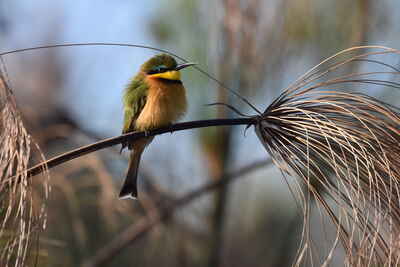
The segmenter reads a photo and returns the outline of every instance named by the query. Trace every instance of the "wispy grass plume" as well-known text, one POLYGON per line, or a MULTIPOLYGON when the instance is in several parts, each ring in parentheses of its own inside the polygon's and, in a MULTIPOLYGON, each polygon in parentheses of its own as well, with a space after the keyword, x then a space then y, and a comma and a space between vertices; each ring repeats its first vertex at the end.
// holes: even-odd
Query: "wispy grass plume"
MULTIPOLYGON (((17 108, 14 96, 8 82, 4 64, 2 64, 0 71, 0 161, 0 264, 2 266, 25 266, 27 257, 33 255, 29 255, 30 249, 34 247, 31 240, 32 234, 37 233, 40 228, 44 226, 44 215, 43 206, 38 207, 34 206, 32 194, 31 182, 28 181, 26 172, 31 153, 32 141, 24 126, 17 108), (6 179, 14 175, 15 180, 6 179)), ((47 197, 47 184, 45 179, 44 183, 47 197)))
POLYGON ((295 191, 301 201, 305 217, 302 243, 298 253, 298 264, 305 261, 309 263, 315 262, 314 245, 310 237, 309 221, 310 211, 314 203, 323 215, 329 217, 336 228, 337 237, 326 257, 324 263, 328 263, 339 240, 345 251, 348 266, 395 266, 400 260, 399 248, 400 220, 400 118, 398 109, 362 93, 343 91, 339 89, 347 84, 369 86, 381 86, 398 89, 400 84, 390 80, 386 77, 400 77, 400 72, 390 62, 400 59, 398 50, 383 47, 371 46, 369 47, 356 47, 345 50, 329 58, 311 70, 284 91, 265 111, 256 128, 257 135, 283 173, 302 178, 295 191), (348 65, 360 61, 370 66, 374 71, 342 74, 342 69, 348 65))

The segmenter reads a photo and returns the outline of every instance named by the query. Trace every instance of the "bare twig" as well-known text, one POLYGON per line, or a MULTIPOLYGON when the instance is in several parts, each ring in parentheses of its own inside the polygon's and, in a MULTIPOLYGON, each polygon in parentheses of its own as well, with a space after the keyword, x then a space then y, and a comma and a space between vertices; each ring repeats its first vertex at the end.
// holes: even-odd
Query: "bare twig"
POLYGON ((151 217, 151 219, 143 217, 134 224, 121 233, 105 247, 101 248, 95 255, 95 256, 87 260, 83 265, 85 267, 89 267, 102 266, 108 262, 123 249, 130 245, 138 239, 144 236, 155 226, 159 223, 167 219, 174 214, 175 211, 189 204, 199 197, 231 182, 238 178, 243 177, 247 174, 262 167, 269 166, 272 162, 271 160, 262 160, 253 163, 225 176, 219 180, 210 182, 203 186, 188 193, 175 201, 168 207, 162 209, 158 213, 151 217))
MULTIPOLYGON (((205 120, 179 123, 145 132, 134 132, 103 140, 62 154, 39 164, 27 170, 27 176, 31 177, 41 173, 45 170, 49 169, 66 162, 89 153, 128 141, 130 141, 149 136, 153 136, 169 132, 173 132, 182 130, 214 126, 233 125, 254 125, 257 121, 257 117, 251 118, 223 119, 205 120)), ((9 179, 15 178, 14 176, 9 179)))

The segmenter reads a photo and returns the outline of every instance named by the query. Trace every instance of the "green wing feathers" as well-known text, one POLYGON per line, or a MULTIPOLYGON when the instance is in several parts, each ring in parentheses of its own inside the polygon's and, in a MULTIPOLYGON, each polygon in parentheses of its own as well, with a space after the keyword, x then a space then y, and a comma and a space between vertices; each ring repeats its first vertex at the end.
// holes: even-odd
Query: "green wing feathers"
MULTIPOLYGON (((148 90, 148 86, 145 82, 143 77, 137 76, 130 82, 125 90, 123 98, 124 115, 124 119, 122 133, 124 134, 135 130, 135 122, 143 108, 146 102, 147 94, 148 90)), ((128 145, 126 144, 122 144, 122 149, 128 145)))

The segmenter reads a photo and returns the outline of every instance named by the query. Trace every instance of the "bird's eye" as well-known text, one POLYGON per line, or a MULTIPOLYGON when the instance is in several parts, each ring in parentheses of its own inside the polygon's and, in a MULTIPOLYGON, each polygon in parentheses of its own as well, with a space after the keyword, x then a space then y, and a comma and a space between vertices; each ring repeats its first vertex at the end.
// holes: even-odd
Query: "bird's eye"
POLYGON ((156 66, 152 68, 149 72, 149 74, 161 73, 166 71, 168 70, 166 66, 162 65, 160 66, 156 66))

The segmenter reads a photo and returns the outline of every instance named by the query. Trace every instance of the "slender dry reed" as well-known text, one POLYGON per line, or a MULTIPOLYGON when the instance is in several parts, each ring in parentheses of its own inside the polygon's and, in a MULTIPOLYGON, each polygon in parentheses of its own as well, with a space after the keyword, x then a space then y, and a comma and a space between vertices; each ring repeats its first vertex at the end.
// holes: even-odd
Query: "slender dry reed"
MULTIPOLYGON (((28 180, 27 169, 31 153, 32 141, 24 126, 17 108, 16 102, 8 81, 4 65, 1 66, 0 73, 0 171, 0 266, 25 266, 27 258, 33 245, 32 244, 32 234, 37 233, 40 228, 44 226, 44 211, 43 206, 39 207, 34 207, 33 203, 31 183, 28 180), (16 174, 17 180, 11 180, 7 178, 16 174)), ((47 179, 41 182, 45 185, 45 195, 47 198, 47 179)))
POLYGON ((349 93, 337 89, 347 84, 369 86, 384 86, 399 89, 400 84, 386 77, 400 78, 400 71, 393 66, 394 59, 399 60, 400 52, 390 48, 370 46, 368 47, 356 47, 345 50, 327 59, 312 69, 289 87, 266 109, 262 118, 256 126, 256 132, 260 140, 284 174, 300 177, 302 182, 297 184, 293 191, 301 201, 305 218, 301 246, 298 251, 296 266, 303 262, 314 263, 318 261, 310 235, 310 212, 314 203, 319 209, 321 214, 330 218, 337 234, 336 239, 325 256, 323 264, 328 264, 339 241, 345 250, 347 266, 394 266, 399 263, 400 255, 398 248, 400 229, 400 118, 397 108, 381 102, 374 98, 361 93, 349 93), (373 71, 346 74, 343 68, 355 62, 365 62, 373 71))

